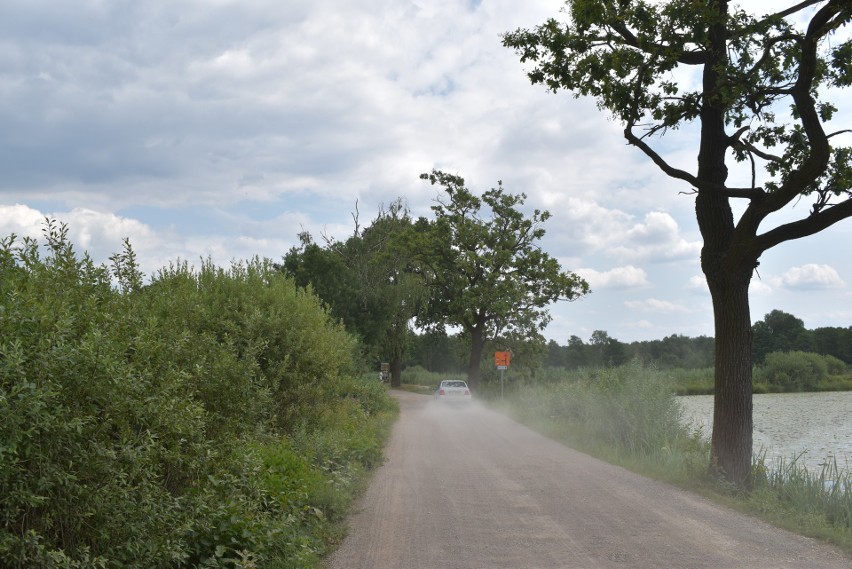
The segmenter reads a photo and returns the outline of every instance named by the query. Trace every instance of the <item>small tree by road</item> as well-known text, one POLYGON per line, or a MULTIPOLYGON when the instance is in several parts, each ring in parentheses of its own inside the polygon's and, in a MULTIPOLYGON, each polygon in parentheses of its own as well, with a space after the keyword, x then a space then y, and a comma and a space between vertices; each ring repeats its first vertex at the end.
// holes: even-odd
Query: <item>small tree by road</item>
POLYGON ((432 208, 436 218, 432 221, 422 218, 415 223, 415 243, 411 249, 430 292, 418 317, 419 324, 426 327, 456 326, 462 328, 470 343, 468 378, 473 388, 479 384, 481 362, 486 342, 501 335, 518 334, 527 338, 541 337, 541 332, 551 319, 546 307, 558 300, 574 300, 590 292, 588 283, 576 274, 562 270, 558 262, 540 249, 537 242, 546 234, 542 224, 551 216, 548 212, 536 210, 529 218, 518 209, 527 196, 508 194, 500 184, 478 197, 466 188, 461 177, 434 170, 420 178, 443 187, 445 193, 432 208))

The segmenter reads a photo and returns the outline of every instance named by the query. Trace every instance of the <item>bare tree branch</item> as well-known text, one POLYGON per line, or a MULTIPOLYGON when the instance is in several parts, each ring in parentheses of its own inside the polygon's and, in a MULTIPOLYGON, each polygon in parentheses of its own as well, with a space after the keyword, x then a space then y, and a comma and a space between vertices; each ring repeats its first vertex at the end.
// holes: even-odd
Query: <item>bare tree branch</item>
POLYGON ((762 23, 775 18, 785 18, 798 12, 804 9, 817 4, 825 0, 806 0, 785 10, 780 11, 766 16, 761 22, 762 23))
POLYGON ((708 189, 710 188, 700 182, 697 177, 685 171, 673 167, 666 162, 662 157, 640 138, 635 135, 632 130, 632 124, 628 124, 624 131, 624 135, 630 145, 635 146, 641 150, 665 173, 669 176, 678 179, 684 180, 697 189, 708 189))
POLYGON ((813 235, 840 221, 852 217, 852 199, 848 199, 839 204, 829 207, 800 220, 782 225, 756 237, 755 244, 761 252, 769 249, 781 243, 813 235))
POLYGON ((360 216, 358 199, 356 197, 355 208, 355 212, 351 213, 355 226, 353 235, 356 237, 360 235, 360 231, 359 216, 360 216))

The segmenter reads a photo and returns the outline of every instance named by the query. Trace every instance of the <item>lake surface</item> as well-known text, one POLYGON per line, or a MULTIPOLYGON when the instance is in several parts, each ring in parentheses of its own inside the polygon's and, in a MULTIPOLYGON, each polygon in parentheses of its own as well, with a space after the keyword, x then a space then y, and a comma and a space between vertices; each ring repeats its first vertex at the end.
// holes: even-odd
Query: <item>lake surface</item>
MULTIPOLYGON (((782 459, 788 462, 794 457, 801 455, 799 461, 805 464, 810 472, 819 473, 826 459, 834 456, 840 469, 852 470, 852 392, 828 392, 824 393, 754 394, 753 402, 754 435, 753 442, 754 453, 759 454, 765 451, 767 464, 771 465, 782 459)), ((710 438, 712 423, 713 395, 708 395, 678 397, 684 408, 684 420, 689 424, 702 428, 706 438, 710 438)))

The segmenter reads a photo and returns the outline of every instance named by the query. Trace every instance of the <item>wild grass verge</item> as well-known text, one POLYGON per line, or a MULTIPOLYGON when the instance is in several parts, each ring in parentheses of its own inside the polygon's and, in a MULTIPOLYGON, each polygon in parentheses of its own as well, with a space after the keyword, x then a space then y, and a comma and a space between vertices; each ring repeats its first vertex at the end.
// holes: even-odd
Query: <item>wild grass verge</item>
POLYGON ((682 421, 682 410, 673 391, 670 376, 635 362, 621 367, 573 372, 559 383, 514 385, 503 400, 492 398, 492 405, 532 428, 571 447, 642 474, 693 491, 797 533, 831 542, 852 554, 852 476, 848 470, 831 461, 825 464, 821 472, 811 472, 795 460, 768 467, 760 457, 755 458, 753 491, 747 493, 735 491, 708 475, 709 443, 702 432, 689 430, 682 421))
POLYGON ((787 461, 779 461, 769 468, 762 457, 757 457, 754 466, 755 480, 752 492, 738 497, 745 510, 788 530, 834 543, 852 555, 852 474, 847 465, 841 468, 834 459, 825 460, 818 472, 810 470, 794 458, 787 461))
POLYGON ((573 372, 561 382, 538 385, 511 386, 502 403, 495 399, 491 403, 517 420, 572 447, 654 477, 680 483, 696 476, 705 470, 709 460, 709 449, 699 432, 691 432, 682 422, 682 411, 666 377, 638 362, 619 367, 600 369, 584 369, 573 372))

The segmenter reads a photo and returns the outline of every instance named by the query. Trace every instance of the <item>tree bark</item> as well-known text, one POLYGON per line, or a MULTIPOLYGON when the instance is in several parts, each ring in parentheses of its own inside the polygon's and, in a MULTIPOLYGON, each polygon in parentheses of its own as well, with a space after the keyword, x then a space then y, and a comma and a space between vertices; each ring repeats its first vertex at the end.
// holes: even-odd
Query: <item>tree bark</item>
POLYGON ((472 389, 478 388, 481 376, 481 360, 485 342, 484 329, 484 325, 477 325, 470 330, 471 344, 470 357, 467 374, 469 387, 472 389))
POLYGON ((696 217, 704 242, 701 255, 701 267, 707 279, 713 304, 715 331, 715 380, 714 420, 711 444, 711 470, 742 488, 750 482, 752 454, 752 336, 748 292, 751 276, 760 253, 754 247, 754 236, 737 231, 728 197, 722 191, 705 188, 724 188, 728 173, 724 157, 730 143, 725 130, 725 78, 720 72, 727 63, 727 24, 728 0, 712 0, 710 5, 718 15, 709 28, 710 47, 702 78, 704 98, 700 115, 701 133, 698 160, 698 180, 707 183, 696 198, 696 217))
POLYGON ((402 358, 399 356, 395 356, 390 363, 391 385, 393 387, 401 387, 401 382, 402 358))
POLYGON ((739 487, 750 488, 751 480, 753 423, 752 412, 752 333, 748 295, 749 277, 732 278, 728 275, 720 275, 719 278, 708 278, 713 305, 715 325, 715 371, 714 414, 711 444, 711 470, 739 487))

